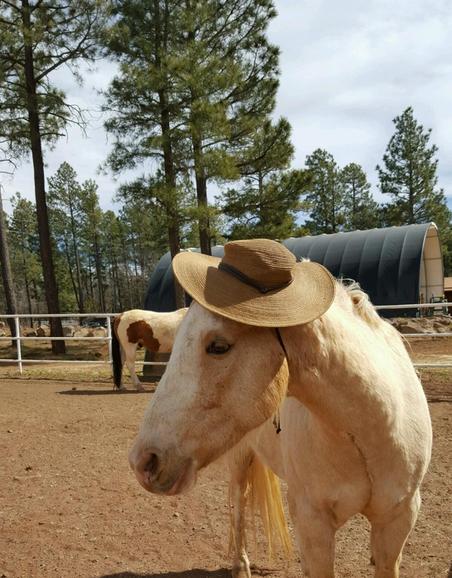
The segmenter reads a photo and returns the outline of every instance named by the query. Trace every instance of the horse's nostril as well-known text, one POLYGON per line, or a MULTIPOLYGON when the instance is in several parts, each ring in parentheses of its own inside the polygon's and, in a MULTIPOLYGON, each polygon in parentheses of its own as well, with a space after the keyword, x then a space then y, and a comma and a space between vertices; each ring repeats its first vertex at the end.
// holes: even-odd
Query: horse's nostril
POLYGON ((149 475, 154 476, 157 472, 159 464, 159 459, 157 455, 153 453, 152 453, 149 458, 146 464, 145 463, 144 471, 146 471, 149 475))

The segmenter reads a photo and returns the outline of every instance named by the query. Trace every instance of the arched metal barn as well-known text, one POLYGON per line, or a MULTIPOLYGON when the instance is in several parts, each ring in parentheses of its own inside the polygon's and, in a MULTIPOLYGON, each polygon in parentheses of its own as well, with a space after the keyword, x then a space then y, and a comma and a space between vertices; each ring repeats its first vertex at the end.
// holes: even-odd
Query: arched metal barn
MULTIPOLYGON (((432 296, 439 296, 443 294, 444 281, 442 258, 437 226, 433 223, 376 229, 288 239, 282 242, 298 258, 306 258, 325 265, 335 277, 352 279, 359 282, 361 286, 369 295, 375 305, 407 304, 430 300, 432 296)), ((170 254, 166 253, 160 260, 151 277, 148 291, 144 308, 157 311, 171 311, 175 309, 175 299, 170 254)), ((223 256, 223 246, 217 246, 212 249, 212 254, 219 257, 223 256)))

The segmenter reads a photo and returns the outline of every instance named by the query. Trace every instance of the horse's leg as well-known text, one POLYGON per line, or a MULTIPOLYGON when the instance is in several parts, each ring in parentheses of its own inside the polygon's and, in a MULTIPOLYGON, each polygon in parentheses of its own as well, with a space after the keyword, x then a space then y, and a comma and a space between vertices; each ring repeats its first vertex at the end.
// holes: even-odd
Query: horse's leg
POLYGON ((145 391, 136 373, 135 369, 135 365, 136 353, 138 346, 135 342, 134 344, 128 344, 125 349, 125 353, 126 357, 125 361, 129 371, 133 384, 138 391, 145 391))
POLYGON ((301 556, 303 570, 308 578, 334 578, 335 534, 336 530, 333 519, 329 511, 314 505, 303 496, 292 494, 289 488, 288 502, 297 541, 301 556))
POLYGON ((251 574, 249 561, 246 550, 245 528, 246 500, 246 494, 248 479, 248 470, 254 455, 251 451, 245 453, 239 452, 234 454, 230 461, 230 492, 232 536, 233 557, 232 578, 251 578, 251 574))
POLYGON ((419 510, 421 501, 419 490, 410 499, 397 506, 397 513, 389 521, 371 520, 371 548, 373 561, 375 565, 375 578, 399 578, 399 567, 401 559, 403 547, 409 534, 414 526, 419 510))

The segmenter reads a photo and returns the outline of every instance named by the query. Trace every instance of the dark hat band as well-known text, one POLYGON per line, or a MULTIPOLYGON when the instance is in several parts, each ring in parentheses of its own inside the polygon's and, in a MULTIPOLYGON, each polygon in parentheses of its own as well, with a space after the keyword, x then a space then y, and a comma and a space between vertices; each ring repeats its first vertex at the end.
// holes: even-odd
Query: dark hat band
POLYGON ((288 282, 280 284, 269 286, 271 285, 264 285, 249 277, 236 268, 228 264, 223 261, 221 261, 218 266, 218 269, 226 273, 231 275, 243 283, 248 285, 258 290, 263 294, 276 290, 282 289, 287 287, 291 284, 293 280, 293 275, 288 282))

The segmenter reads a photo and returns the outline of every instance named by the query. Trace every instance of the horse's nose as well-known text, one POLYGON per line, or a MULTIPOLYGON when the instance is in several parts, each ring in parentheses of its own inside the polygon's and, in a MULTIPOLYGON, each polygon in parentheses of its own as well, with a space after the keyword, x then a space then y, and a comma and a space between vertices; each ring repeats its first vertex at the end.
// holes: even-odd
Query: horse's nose
POLYGON ((150 477, 154 477, 156 474, 158 470, 159 464, 159 458, 157 454, 155 453, 150 453, 149 457, 147 461, 144 465, 144 471, 147 472, 150 477))
POLYGON ((158 478, 161 463, 161 459, 156 451, 151 449, 140 450, 134 445, 129 454, 129 462, 132 469, 140 482, 146 489, 150 490, 154 481, 158 478))

